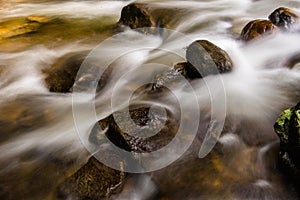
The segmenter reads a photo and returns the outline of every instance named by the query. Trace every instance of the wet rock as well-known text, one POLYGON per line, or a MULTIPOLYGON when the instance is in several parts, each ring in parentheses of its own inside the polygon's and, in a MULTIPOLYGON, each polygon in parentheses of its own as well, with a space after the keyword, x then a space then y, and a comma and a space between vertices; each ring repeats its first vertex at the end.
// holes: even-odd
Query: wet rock
POLYGON ((37 22, 30 21, 24 18, 19 17, 17 18, 9 19, 4 21, 0 23, 0 39, 12 38, 13 37, 24 35, 31 33, 37 32, 39 30, 40 26, 41 25, 37 22))
POLYGON ((156 27, 157 25, 153 18, 147 9, 146 10, 145 4, 133 3, 134 4, 130 4, 124 7, 121 12, 121 17, 118 23, 123 25, 128 26, 132 29, 142 28, 143 32, 150 32, 149 27, 156 27))
POLYGON ((29 98, 25 98, 11 99, 9 103, 1 104, 0 109, 1 110, 0 115, 0 127, 1 131, 0 138, 0 143, 11 138, 18 135, 23 134, 34 129, 39 128, 44 125, 49 121, 53 120, 54 116, 51 110, 46 106, 46 102, 36 99, 32 96, 29 98))
POLYGON ((240 38, 244 41, 249 41, 255 39, 261 38, 263 36, 269 35, 278 31, 278 30, 277 26, 272 23, 271 21, 265 20, 252 20, 254 21, 250 21, 242 30, 240 38))
POLYGON ((47 23, 48 23, 52 21, 53 20, 52 18, 40 15, 31 15, 26 18, 28 21, 42 23, 40 24, 47 23))
POLYGON ((274 126, 275 132, 279 136, 280 142, 279 160, 278 164, 279 168, 282 172, 288 176, 288 179, 295 181, 299 192, 300 176, 300 102, 294 107, 286 110, 282 112, 280 116, 277 120, 274 126))
MULTIPOLYGON (((128 114, 128 110, 124 109, 113 114, 104 119, 99 121, 99 124, 102 129, 108 128, 107 133, 107 137, 116 145, 125 150, 135 152, 151 152, 159 149, 168 144, 173 138, 177 134, 178 125, 177 121, 170 111, 164 114, 162 110, 158 108, 154 107, 150 107, 149 105, 132 105, 129 109, 129 117, 128 114)), ((90 138, 94 143, 97 142, 96 133, 91 133, 90 138)))
POLYGON ((269 18, 270 21, 281 29, 286 30, 287 30, 291 29, 293 24, 295 24, 299 17, 296 12, 288 8, 282 7, 280 7, 271 13, 268 18, 269 18))
POLYGON ((82 52, 68 53, 57 60, 52 66, 52 67, 45 71, 45 81, 48 87, 51 92, 58 92, 65 93, 70 92, 74 89, 78 92, 79 91, 86 91, 95 87, 97 87, 97 91, 101 90, 104 86, 107 80, 110 70, 103 71, 105 70, 97 65, 99 64, 92 59, 88 59, 85 63, 84 71, 77 76, 77 74, 82 64, 89 52, 90 51, 84 51, 82 52), (97 76, 102 74, 103 75, 97 84, 96 80, 99 80, 97 76), (73 84, 76 88, 72 88, 73 84), (75 84, 76 77, 77 79, 76 84, 75 84))
POLYGON ((199 40, 194 42, 188 46, 186 54, 186 58, 188 62, 185 68, 183 73, 189 78, 193 79, 194 78, 200 78, 204 77, 208 75, 223 73, 230 72, 233 67, 232 61, 227 53, 222 49, 210 42, 206 40, 199 40))
POLYGON ((0 170, 1 168, 0 179, 0 199, 11 200, 21 199, 25 200, 40 199, 54 199, 53 194, 59 182, 63 181, 70 173, 74 173, 78 167, 82 165, 78 155, 70 156, 66 157, 64 153, 60 151, 59 155, 47 152, 48 150, 32 147, 32 149, 23 151, 19 154, 13 156, 8 159, 1 159, 0 170))
POLYGON ((284 66, 291 69, 297 66, 299 66, 300 62, 300 54, 299 52, 293 55, 285 61, 284 62, 284 66))
POLYGON ((157 27, 162 28, 170 28, 175 27, 181 17, 186 16, 187 9, 171 8, 163 5, 159 6, 154 3, 149 2, 145 3, 140 1, 142 3, 132 3, 124 7, 121 12, 121 16, 119 20, 118 25, 124 25, 129 27, 132 29, 140 29, 137 31, 147 34, 149 33, 152 34, 160 33, 161 30, 158 30, 157 27))
POLYGON ((154 90, 162 89, 164 87, 170 88, 170 87, 174 86, 180 82, 185 76, 186 78, 186 72, 185 68, 187 64, 188 63, 177 63, 174 67, 169 70, 166 71, 161 74, 157 75, 155 78, 152 88, 154 90))
MULTIPOLYGON (((112 169, 101 163, 95 158, 91 157, 86 164, 82 167, 75 173, 64 181, 57 189, 57 199, 67 199, 82 200, 91 199, 95 200, 106 199, 110 197, 110 195, 121 190, 123 184, 125 180, 125 174, 123 170, 124 164, 125 163, 119 162, 120 169, 118 170, 112 169)), ((114 162, 114 157, 110 158, 111 162, 114 162)))

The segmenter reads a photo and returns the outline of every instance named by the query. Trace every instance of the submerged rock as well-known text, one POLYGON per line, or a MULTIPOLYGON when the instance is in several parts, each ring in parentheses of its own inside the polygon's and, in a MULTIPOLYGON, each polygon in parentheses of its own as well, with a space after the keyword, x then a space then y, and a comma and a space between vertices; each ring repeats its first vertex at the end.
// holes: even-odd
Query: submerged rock
POLYGON ((284 66, 288 68, 293 69, 295 67, 300 66, 299 63, 300 65, 300 54, 299 52, 295 54, 290 57, 285 61, 284 62, 284 66))
POLYGON ((90 58, 85 64, 85 68, 86 70, 77 77, 77 74, 82 64, 89 52, 90 51, 84 51, 82 52, 68 53, 57 60, 52 66, 52 67, 45 71, 45 77, 46 75, 45 81, 48 87, 51 92, 60 92, 64 93, 71 92, 73 85, 76 87, 76 91, 85 91, 93 88, 97 86, 97 91, 103 88, 108 78, 109 70, 103 71, 104 69, 98 66, 97 62, 93 62, 90 58), (95 81, 101 73, 103 75, 100 79, 98 83, 95 81), (77 78, 76 84, 74 85, 76 78, 77 78))
POLYGON ((255 39, 261 38, 262 36, 269 35, 278 31, 278 30, 277 26, 272 23, 271 21, 265 20, 252 20, 254 21, 250 21, 242 30, 240 38, 244 41, 249 41, 255 39))
POLYGON ((206 76, 215 74, 224 73, 231 71, 233 67, 232 61, 228 54, 222 49, 210 42, 206 40, 199 40, 194 42, 188 46, 186 54, 186 58, 188 62, 184 69, 184 73, 187 77, 192 79, 195 78, 201 78, 206 76))
POLYGON ((282 112, 280 116, 277 120, 274 126, 275 132, 279 136, 280 142, 279 162, 278 164, 283 173, 287 175, 289 179, 295 181, 299 191, 300 187, 300 147, 300 102, 294 107, 286 110, 282 112))
POLYGON ((31 15, 26 18, 26 19, 32 22, 37 22, 42 24, 51 22, 53 20, 52 18, 40 15, 31 15))
POLYGON ((41 127, 50 122, 54 120, 55 116, 51 109, 47 108, 47 103, 42 101, 32 96, 29 97, 22 97, 15 99, 10 99, 10 102, 5 103, 1 104, 0 109, 1 110, 0 115, 0 127, 1 131, 0 138, 0 142, 4 141, 33 130, 41 127))
MULTIPOLYGON (((125 150, 135 152, 151 152, 157 150, 166 145, 171 141, 176 134, 178 128, 178 124, 176 120, 170 111, 167 111, 166 116, 160 109, 153 107, 148 106, 150 105, 134 105, 129 108, 129 117, 128 114, 128 110, 124 109, 113 114, 104 119, 99 121, 99 124, 102 129, 108 128, 106 135, 114 144, 125 150)), ((97 138, 94 135, 98 133, 92 132, 90 138, 94 143, 97 142, 97 138)))
POLYGON ((25 35, 31 33, 37 32, 39 30, 40 26, 40 25, 38 22, 30 21, 24 18, 20 17, 16 18, 14 18, 6 20, 0 23, 0 39, 4 39, 18 36, 25 35))
POLYGON ((288 8, 282 7, 280 7, 271 13, 268 17, 271 22, 280 28, 284 30, 288 30, 293 26, 291 25, 295 24, 299 17, 296 12, 288 8))
MULTIPOLYGON (((101 163, 95 158, 91 157, 86 164, 82 167, 74 174, 68 178, 58 187, 57 192, 57 199, 66 199, 83 200, 90 199, 97 200, 106 199, 112 194, 116 192, 121 189, 124 183, 125 179, 125 174, 123 170, 124 164, 125 163, 119 162, 120 169, 118 170, 112 169, 101 163)), ((114 158, 110 158, 111 162, 113 162, 114 158)))

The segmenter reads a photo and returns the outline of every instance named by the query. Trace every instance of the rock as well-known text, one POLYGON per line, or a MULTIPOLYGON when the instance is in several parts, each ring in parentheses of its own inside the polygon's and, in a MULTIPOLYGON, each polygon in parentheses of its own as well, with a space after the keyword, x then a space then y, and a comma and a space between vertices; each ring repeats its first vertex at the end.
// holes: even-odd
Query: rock
POLYGON ((45 16, 39 15, 31 15, 26 18, 28 21, 42 23, 40 24, 47 23, 48 23, 52 21, 54 19, 45 16))
POLYGON ((274 126, 275 131, 278 136, 280 140, 280 146, 278 166, 281 171, 286 174, 288 179, 290 179, 295 182, 295 184, 298 188, 297 187, 298 192, 300 188, 300 102, 294 107, 286 110, 282 112, 280 116, 277 120, 274 126))
POLYGON ((0 23, 0 39, 4 39, 14 37, 23 35, 36 32, 39 30, 40 26, 40 24, 36 22, 29 21, 23 18, 17 17, 19 18, 16 18, 10 19, 0 23))
POLYGON ((286 30, 287 30, 291 29, 292 25, 297 21, 299 17, 295 11, 289 9, 284 7, 280 7, 271 13, 268 17, 270 21, 281 29, 286 30))
POLYGON ((145 3, 146 2, 141 1, 141 3, 132 3, 124 7, 121 12, 121 16, 118 23, 119 27, 123 25, 130 27, 131 29, 135 29, 140 28, 138 31, 146 34, 150 33, 151 34, 155 34, 160 33, 161 30, 156 29, 158 28, 167 28, 171 29, 176 27, 180 20, 180 18, 186 16, 186 12, 191 12, 191 10, 189 9, 170 8, 169 6, 158 5, 154 3, 149 2, 145 3))
POLYGON ((233 64, 228 54, 222 49, 210 42, 206 40, 199 40, 194 42, 188 46, 186 54, 186 58, 188 62, 183 73, 189 78, 193 79, 196 78, 200 78, 204 77, 208 75, 223 73, 229 72, 233 69, 233 64))
POLYGON ((128 26, 132 29, 135 29, 140 28, 144 31, 141 32, 150 32, 149 27, 156 27, 157 25, 153 18, 147 10, 145 6, 145 4, 135 3, 131 4, 130 4, 124 7, 121 12, 121 16, 119 21, 118 24, 122 24, 123 25, 128 26))
POLYGON ((299 66, 300 62, 300 54, 299 52, 295 54, 290 57, 286 60, 284 62, 284 66, 288 68, 293 69, 295 67, 299 66))
POLYGON ((54 116, 52 111, 46 105, 47 103, 35 98, 32 96, 27 98, 22 97, 15 99, 10 99, 10 102, 5 103, 1 104, 0 109, 1 110, 0 115, 0 127, 1 131, 0 138, 0 142, 4 141, 33 130, 39 128, 43 126, 49 122, 54 120, 54 116))
MULTIPOLYGON (((111 194, 117 192, 121 189, 123 184, 125 180, 125 174, 123 168, 124 163, 121 162, 119 163, 120 169, 119 171, 114 169, 112 169, 101 163, 95 158, 91 157, 85 165, 78 170, 78 171, 68 178, 61 184, 59 186, 57 190, 57 199, 64 199, 85 200, 87 199, 100 200, 109 198, 111 194)), ((114 158, 111 158, 111 162, 113 162, 114 158)))
MULTIPOLYGON (((161 110, 152 107, 150 111, 150 105, 130 105, 129 111, 130 119, 127 118, 128 110, 123 110, 116 112, 104 119, 99 121, 99 124, 102 129, 108 128, 107 136, 114 144, 123 149, 128 151, 137 152, 151 152, 161 148, 169 143, 177 133, 178 125, 177 121, 170 111, 167 111, 167 116, 164 115, 161 110)), ((96 132, 92 132, 90 136, 90 140, 95 143, 97 143, 96 132)))
POLYGON ((271 21, 265 20, 252 20, 254 21, 250 21, 242 30, 240 38, 244 41, 249 41, 255 39, 261 38, 263 36, 269 35, 273 33, 276 33, 278 30, 277 26, 272 23, 271 21))
POLYGON ((177 63, 174 67, 169 70, 166 71, 161 74, 157 75, 155 78, 152 88, 154 90, 162 89, 164 87, 170 88, 172 86, 179 83, 182 79, 184 77, 186 77, 185 70, 187 63, 177 63))
POLYGON ((97 85, 97 91, 103 88, 107 80, 110 71, 109 69, 103 72, 104 69, 98 66, 97 62, 90 59, 85 63, 88 67, 87 71, 83 73, 78 77, 77 74, 82 64, 89 52, 90 51, 84 51, 82 52, 68 53, 57 60, 49 69, 45 71, 45 77, 46 75, 45 81, 48 87, 51 92, 60 92, 64 93, 71 92, 73 85, 76 87, 76 91, 86 91, 95 87, 95 83, 97 85), (95 82, 100 74, 104 75, 100 79, 98 83, 95 82), (74 85, 76 78, 77 78, 76 84, 74 85))
POLYGON ((69 176, 70 173, 74 173, 79 166, 82 165, 79 156, 80 155, 66 156, 61 153, 51 153, 47 150, 32 145, 30 149, 25 149, 20 153, 6 159, 1 159, 0 169, 1 167, 0 180, 0 195, 1 199, 10 200, 21 199, 25 200, 38 199, 57 199, 52 196, 56 189, 59 183, 69 176), (13 167, 9 167, 11 163, 15 163, 13 167))

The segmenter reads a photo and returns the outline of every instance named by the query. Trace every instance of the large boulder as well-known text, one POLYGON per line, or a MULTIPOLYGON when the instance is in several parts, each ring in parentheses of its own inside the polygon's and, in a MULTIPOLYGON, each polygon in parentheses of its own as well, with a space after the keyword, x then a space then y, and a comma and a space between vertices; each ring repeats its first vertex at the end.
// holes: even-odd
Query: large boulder
POLYGON ((275 132, 279 136, 280 142, 279 160, 278 164, 279 168, 283 173, 287 175, 288 179, 295 182, 299 192, 300 186, 300 102, 294 107, 286 110, 282 112, 280 116, 276 122, 274 126, 275 132))
POLYGON ((186 74, 187 77, 192 79, 195 78, 201 78, 205 76, 210 75, 229 72, 233 69, 233 63, 231 59, 227 53, 222 49, 210 42, 206 40, 197 40, 188 46, 186 54, 187 64, 183 70, 183 74, 186 74))
POLYGON ((254 21, 250 21, 242 30, 240 38, 244 41, 249 41, 255 39, 261 38, 263 36, 269 35, 278 31, 278 27, 268 20, 252 20, 254 21))
POLYGON ((77 74, 82 64, 89 52, 90 51, 85 51, 81 52, 75 52, 69 53, 63 56, 56 61, 50 68, 45 71, 45 81, 48 87, 51 92, 58 92, 65 93, 70 92, 73 90, 72 86, 76 87, 76 91, 84 91, 89 89, 93 89, 93 85, 96 84, 97 86, 97 91, 103 88, 107 80, 110 70, 106 70, 99 66, 97 62, 92 59, 88 59, 85 63, 84 72, 79 74, 77 78, 77 74), (97 75, 101 75, 100 74, 104 75, 100 78, 98 83, 93 83, 98 79, 97 75), (77 80, 75 85, 74 86, 75 80, 77 80))
POLYGON ((290 30, 292 27, 297 21, 299 17, 297 13, 289 8, 281 7, 272 12, 268 17, 271 22, 281 29, 286 30, 290 30))

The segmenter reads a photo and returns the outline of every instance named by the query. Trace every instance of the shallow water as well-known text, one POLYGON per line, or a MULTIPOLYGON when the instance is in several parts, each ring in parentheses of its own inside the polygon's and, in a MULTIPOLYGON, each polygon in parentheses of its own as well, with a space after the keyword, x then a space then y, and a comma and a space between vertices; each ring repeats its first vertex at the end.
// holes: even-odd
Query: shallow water
MULTIPOLYGON (((143 35, 127 29, 122 33, 111 38, 116 33, 115 25, 119 18, 121 9, 132 1, 45 1, 0 1, 0 22, 17 17, 22 18, 32 15, 43 15, 57 20, 52 24, 41 27, 40 31, 25 36, 0 39, 0 152, 0 199, 55 199, 55 187, 85 163, 91 153, 97 152, 93 144, 89 144, 88 137, 92 126, 99 120, 124 106, 127 93, 139 85, 138 80, 152 82, 155 69, 139 70, 144 63, 171 66, 185 60, 185 51, 187 46, 196 39, 207 39, 227 51, 234 63, 234 68, 231 73, 208 77, 203 80, 195 80, 190 83, 196 103, 190 98, 187 86, 178 87, 173 91, 181 101, 183 107, 187 109, 186 118, 191 117, 199 105, 200 117, 198 135, 203 140, 211 117, 226 117, 222 135, 214 151, 203 159, 198 158, 200 144, 193 144, 186 156, 167 167, 140 177, 130 179, 121 194, 113 195, 114 199, 145 199, 160 191, 169 199, 297 199, 292 190, 287 186, 279 172, 275 169, 278 140, 273 130, 273 124, 282 110, 295 105, 300 100, 300 71, 297 67, 290 69, 283 67, 284 60, 300 50, 298 43, 300 37, 299 33, 279 33, 248 44, 238 41, 238 35, 247 21, 258 18, 266 18, 276 7, 285 6, 300 12, 300 3, 296 1, 273 1, 269 0, 255 1, 224 0, 188 1, 147 1, 155 8, 179 9, 171 18, 169 30, 158 36, 143 35), (49 92, 44 81, 44 72, 60 57, 70 52, 95 49, 93 53, 99 56, 97 61, 105 66, 110 59, 116 58, 112 64, 114 68, 107 84, 95 97, 95 116, 90 116, 87 111, 93 112, 94 108, 86 107, 94 102, 93 96, 75 96, 49 92), (213 115, 211 108, 213 104, 216 110, 213 115)), ((175 114, 180 115, 177 105, 169 104, 173 97, 165 95, 154 99, 136 99, 137 104, 143 101, 151 101, 169 109, 175 114)), ((191 132, 195 126, 190 126, 184 131, 191 132)))

